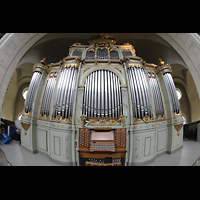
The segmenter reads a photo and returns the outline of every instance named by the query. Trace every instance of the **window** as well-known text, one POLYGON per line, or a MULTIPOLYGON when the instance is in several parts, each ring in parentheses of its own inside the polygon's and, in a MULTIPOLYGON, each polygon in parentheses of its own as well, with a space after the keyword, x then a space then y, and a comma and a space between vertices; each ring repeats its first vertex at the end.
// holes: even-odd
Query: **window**
POLYGON ((75 51, 74 49, 72 56, 77 56, 81 57, 82 55, 82 50, 76 49, 75 51))
POLYGON ((111 52, 110 50, 110 59, 119 59, 119 56, 117 51, 112 50, 111 52))
POLYGON ((124 58, 130 56, 132 56, 132 54, 131 50, 127 49, 125 49, 122 51, 123 57, 124 58))
POLYGON ((18 116, 18 120, 21 120, 22 114, 21 112, 18 116))
POLYGON ((182 97, 182 93, 180 89, 178 88, 176 88, 176 91, 178 98, 179 101, 182 97))
POLYGON ((28 87, 24 89, 22 93, 22 95, 25 101, 27 96, 28 91, 28 87))
POLYGON ((183 120, 183 124, 186 124, 186 117, 183 115, 182 114, 183 120))

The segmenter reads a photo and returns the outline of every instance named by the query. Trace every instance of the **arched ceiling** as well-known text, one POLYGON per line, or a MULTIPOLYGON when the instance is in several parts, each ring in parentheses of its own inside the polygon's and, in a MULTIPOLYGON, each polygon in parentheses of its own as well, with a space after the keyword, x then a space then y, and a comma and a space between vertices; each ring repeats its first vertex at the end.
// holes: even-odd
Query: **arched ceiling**
MULTIPOLYGON (((25 63, 32 63, 34 64, 38 62, 44 57, 46 57, 46 63, 53 63, 57 62, 68 55, 68 51, 70 46, 75 42, 79 42, 83 44, 88 44, 88 41, 98 35, 100 33, 48 33, 32 46, 26 54, 22 58, 18 64, 19 66, 25 63)), ((158 58, 162 58, 165 62, 171 65, 176 64, 182 65, 187 68, 187 67, 181 58, 173 48, 159 36, 155 33, 105 33, 105 35, 110 37, 114 37, 118 44, 122 44, 126 42, 132 44, 135 48, 137 55, 143 58, 146 62, 158 64, 159 63, 158 58)))

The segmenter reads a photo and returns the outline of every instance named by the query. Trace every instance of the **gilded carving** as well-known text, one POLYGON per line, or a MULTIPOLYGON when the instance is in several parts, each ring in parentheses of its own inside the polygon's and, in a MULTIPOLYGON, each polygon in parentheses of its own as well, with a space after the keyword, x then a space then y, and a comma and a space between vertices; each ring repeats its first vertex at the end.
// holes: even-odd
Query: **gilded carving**
POLYGON ((30 126, 30 124, 26 124, 21 122, 21 124, 24 129, 24 134, 27 135, 27 132, 30 126))
POLYGON ((184 124, 177 124, 179 125, 174 125, 175 130, 176 129, 178 137, 180 135, 180 131, 183 125, 184 124))

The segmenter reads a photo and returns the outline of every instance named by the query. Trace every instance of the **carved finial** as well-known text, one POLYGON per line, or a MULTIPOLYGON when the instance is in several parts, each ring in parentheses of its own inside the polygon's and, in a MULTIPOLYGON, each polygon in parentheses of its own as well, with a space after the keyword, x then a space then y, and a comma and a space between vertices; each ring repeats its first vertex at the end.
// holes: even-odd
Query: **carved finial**
POLYGON ((160 57, 159 60, 160 62, 159 65, 164 65, 165 63, 160 57))
POLYGON ((44 65, 45 65, 45 63, 46 57, 45 57, 39 62, 44 65))

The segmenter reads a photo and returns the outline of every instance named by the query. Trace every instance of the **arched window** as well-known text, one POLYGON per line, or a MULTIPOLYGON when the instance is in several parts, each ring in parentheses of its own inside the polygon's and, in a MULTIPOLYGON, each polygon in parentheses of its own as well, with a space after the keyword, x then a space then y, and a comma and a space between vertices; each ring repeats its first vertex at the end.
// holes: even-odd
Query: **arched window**
POLYGON ((186 122, 186 118, 184 114, 182 114, 183 120, 183 124, 184 124, 188 123, 186 122))
POLYGON ((176 92, 178 97, 179 102, 182 97, 182 93, 180 89, 178 88, 176 88, 176 92))
POLYGON ((21 112, 18 116, 18 120, 21 120, 22 114, 21 112))
POLYGON ((82 50, 77 49, 76 48, 73 52, 72 56, 77 56, 81 57, 82 55, 82 50))
POLYGON ((95 53, 94 49, 90 49, 87 51, 86 58, 87 59, 95 59, 95 53))
MULTIPOLYGON (((119 59, 119 57, 118 50, 114 48, 106 46, 97 45, 97 47, 95 47, 88 49, 86 55, 85 59, 102 59, 100 60, 105 59, 103 60, 112 59, 119 59)), ((130 55, 128 54, 130 56, 132 55, 130 51, 130 55)))
POLYGON ((98 48, 97 51, 96 55, 96 59, 108 59, 108 52, 107 48, 98 48))
POLYGON ((28 91, 28 87, 27 87, 23 90, 22 95, 24 99, 25 101, 27 96, 28 91))
POLYGON ((132 54, 131 50, 127 49, 125 49, 122 51, 123 57, 124 58, 130 56, 132 56, 132 54))
POLYGON ((119 59, 119 56, 117 51, 115 50, 110 50, 110 59, 119 59))

